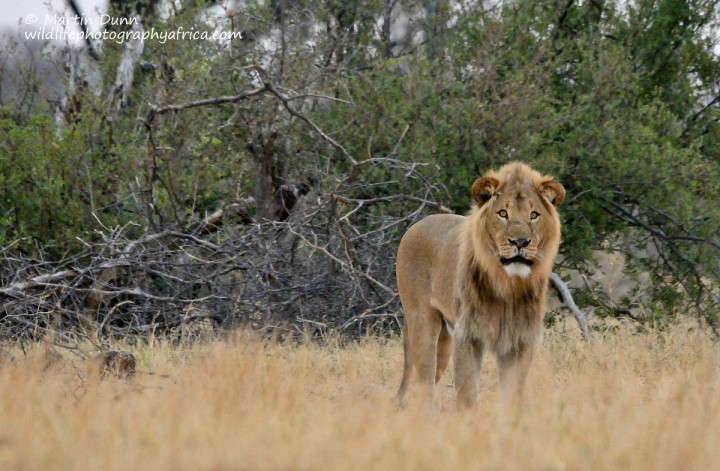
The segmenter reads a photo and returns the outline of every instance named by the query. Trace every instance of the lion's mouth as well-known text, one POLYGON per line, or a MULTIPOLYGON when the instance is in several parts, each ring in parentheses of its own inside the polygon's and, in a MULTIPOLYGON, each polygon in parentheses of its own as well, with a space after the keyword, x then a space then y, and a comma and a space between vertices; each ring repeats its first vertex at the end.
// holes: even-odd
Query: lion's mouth
POLYGON ((515 263, 518 263, 530 266, 533 264, 533 261, 525 258, 519 255, 516 256, 511 258, 501 258, 500 260, 502 265, 505 266, 515 263))

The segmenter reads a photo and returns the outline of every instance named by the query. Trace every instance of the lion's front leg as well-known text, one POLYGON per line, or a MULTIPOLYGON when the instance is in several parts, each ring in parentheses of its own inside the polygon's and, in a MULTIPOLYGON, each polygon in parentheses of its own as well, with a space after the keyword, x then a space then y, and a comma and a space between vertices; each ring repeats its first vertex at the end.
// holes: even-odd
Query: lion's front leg
POLYGON ((497 360, 498 374, 502 397, 505 404, 511 406, 518 405, 521 401, 524 388, 534 351, 534 346, 521 345, 520 347, 509 352, 503 355, 498 355, 497 360))
POLYGON ((457 395, 457 408, 460 410, 471 408, 477 403, 479 392, 479 388, 480 370, 482 362, 483 348, 482 344, 479 340, 471 339, 462 338, 453 340, 453 362, 455 387, 457 395))

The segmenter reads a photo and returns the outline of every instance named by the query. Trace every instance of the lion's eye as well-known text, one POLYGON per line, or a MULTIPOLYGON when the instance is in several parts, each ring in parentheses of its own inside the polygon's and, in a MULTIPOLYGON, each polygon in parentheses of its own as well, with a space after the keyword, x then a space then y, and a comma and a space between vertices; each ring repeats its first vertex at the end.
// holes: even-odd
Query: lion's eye
POLYGON ((540 214, 537 212, 533 211, 530 216, 531 220, 537 220, 539 218, 540 214))
POLYGON ((499 216, 505 219, 509 218, 508 217, 508 214, 506 210, 500 210, 498 213, 499 216))

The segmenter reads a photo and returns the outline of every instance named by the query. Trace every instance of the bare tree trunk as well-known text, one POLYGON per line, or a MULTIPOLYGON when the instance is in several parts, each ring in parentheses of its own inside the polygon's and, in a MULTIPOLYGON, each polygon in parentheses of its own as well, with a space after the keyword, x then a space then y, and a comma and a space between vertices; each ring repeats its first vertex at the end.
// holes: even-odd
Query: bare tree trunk
POLYGON ((287 157, 290 151, 288 137, 279 135, 278 131, 272 130, 266 138, 261 134, 255 138, 255 141, 251 147, 251 151, 256 158, 258 171, 255 188, 254 197, 257 203, 257 210, 256 217, 258 221, 277 221, 285 219, 295 201, 291 201, 296 195, 288 195, 287 174, 287 157))
POLYGON ((447 25, 449 17, 448 12, 450 8, 447 0, 439 0, 441 1, 423 2, 423 7, 426 14, 425 26, 424 24, 427 46, 428 56, 432 63, 445 55, 445 50, 447 42, 447 25))
POLYGON ((132 30, 135 34, 125 43, 125 47, 120 62, 117 67, 115 83, 109 93, 108 100, 108 109, 111 113, 120 109, 127 101, 129 93, 132 87, 136 62, 140 59, 144 48, 143 41, 136 35, 142 35, 144 28, 139 16, 136 14, 131 17, 132 22, 132 30))
POLYGON ((394 44, 391 37, 392 14, 397 0, 387 0, 387 6, 383 18, 382 35, 382 39, 385 46, 384 49, 384 55, 386 59, 392 57, 392 51, 394 44))

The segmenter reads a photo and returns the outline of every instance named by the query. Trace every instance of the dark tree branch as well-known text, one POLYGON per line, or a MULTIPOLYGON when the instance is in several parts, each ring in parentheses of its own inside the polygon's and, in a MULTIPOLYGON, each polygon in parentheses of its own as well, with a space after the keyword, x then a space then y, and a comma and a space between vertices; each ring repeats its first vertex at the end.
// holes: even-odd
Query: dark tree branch
MULTIPOLYGON (((85 41, 90 57, 96 61, 100 60, 100 56, 92 40, 88 30, 87 25, 85 21, 78 21, 79 24, 82 30, 85 41)), ((75 0, 65 0, 75 16, 79 18, 84 18, 83 14, 75 0)))

